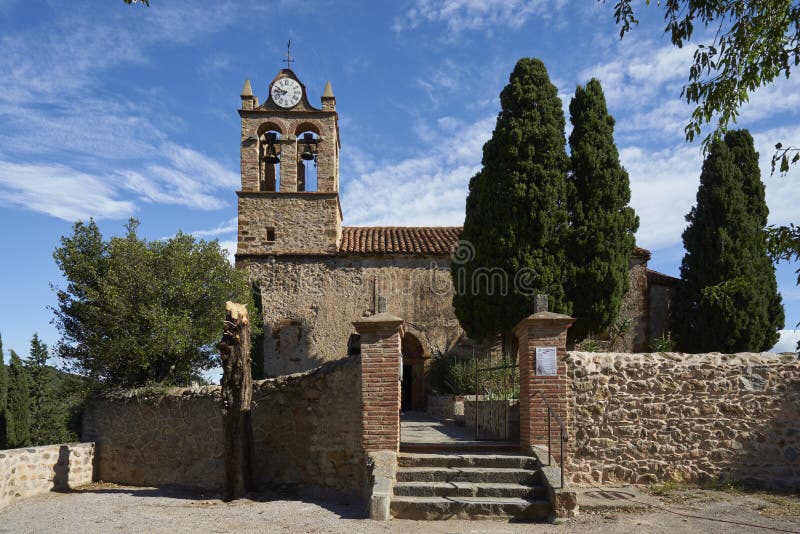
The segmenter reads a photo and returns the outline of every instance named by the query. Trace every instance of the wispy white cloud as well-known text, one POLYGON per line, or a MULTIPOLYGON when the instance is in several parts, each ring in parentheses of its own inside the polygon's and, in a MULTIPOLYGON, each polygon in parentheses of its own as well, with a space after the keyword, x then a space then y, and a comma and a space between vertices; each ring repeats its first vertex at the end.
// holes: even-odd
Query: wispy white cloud
POLYGON ((780 340, 770 351, 778 353, 783 352, 797 352, 797 345, 800 340, 800 330, 780 330, 780 340))
POLYGON ((71 221, 92 217, 99 219, 128 217, 134 213, 135 209, 133 202, 121 199, 114 187, 114 177, 88 174, 60 165, 20 164, 0 161, 0 203, 47 214, 64 220, 71 221))
MULTIPOLYGON (((351 147, 347 155, 343 155, 343 169, 346 174, 358 177, 347 182, 342 201, 347 224, 356 225, 459 225, 463 223, 465 203, 469 180, 479 168, 483 145, 491 134, 496 118, 492 116, 478 120, 471 124, 461 124, 455 135, 448 135, 449 143, 438 143, 405 159, 392 161, 377 161, 351 147), (371 198, 369 203, 362 202, 364 198, 371 198)), ((457 127, 452 117, 443 121, 444 127, 450 131, 457 127)))
POLYGON ((468 30, 491 31, 500 28, 520 28, 533 16, 549 17, 567 3, 565 0, 416 0, 415 4, 394 20, 393 29, 397 32, 416 28, 426 24, 445 24, 448 36, 452 36, 468 30))
POLYGON ((197 237, 217 237, 225 235, 229 235, 237 232, 237 227, 238 219, 236 216, 221 223, 215 227, 210 229, 196 230, 189 233, 197 237))
MULTIPOLYGON (((152 52, 165 45, 180 46, 221 30, 246 14, 235 2, 225 1, 206 6, 188 2, 135 11, 123 8, 78 7, 62 12, 46 23, 0 36, 0 120, 4 125, 0 140, 6 198, 11 188, 19 188, 31 169, 55 170, 66 186, 86 189, 101 217, 127 216, 139 201, 182 205, 207 210, 226 206, 219 191, 233 189, 239 181, 235 173, 210 157, 170 140, 174 125, 181 121, 162 107, 162 96, 133 89, 127 92, 110 92, 104 77, 114 67, 148 62, 152 52), (124 191, 135 192, 136 198, 122 201, 124 191), (60 162, 56 165, 42 167, 41 162, 60 162), (103 188, 95 186, 101 175, 103 188)), ((7 203, 66 219, 96 208, 46 202, 19 202, 6 199, 7 203)))
POLYGON ((629 173, 632 194, 631 203, 640 219, 640 227, 637 233, 637 241, 639 245, 648 248, 664 248, 680 242, 682 232, 686 225, 685 218, 695 200, 702 160, 700 147, 680 144, 661 151, 647 150, 641 147, 631 146, 620 150, 620 160, 629 173))

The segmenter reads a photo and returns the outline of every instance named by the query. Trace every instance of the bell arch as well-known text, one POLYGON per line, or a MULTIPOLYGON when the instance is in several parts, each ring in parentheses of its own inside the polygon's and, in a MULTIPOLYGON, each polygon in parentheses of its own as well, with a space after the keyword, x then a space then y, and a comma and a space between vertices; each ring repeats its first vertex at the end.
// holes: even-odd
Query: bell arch
POLYGON ((273 122, 264 122, 257 128, 259 173, 259 191, 266 192, 272 192, 279 191, 280 185, 280 171, 281 143, 284 137, 283 131, 280 125, 273 122))
POLYGON ((295 134, 297 141, 297 192, 306 192, 318 191, 318 156, 320 144, 320 136, 316 127, 310 123, 302 123, 296 130, 295 134))

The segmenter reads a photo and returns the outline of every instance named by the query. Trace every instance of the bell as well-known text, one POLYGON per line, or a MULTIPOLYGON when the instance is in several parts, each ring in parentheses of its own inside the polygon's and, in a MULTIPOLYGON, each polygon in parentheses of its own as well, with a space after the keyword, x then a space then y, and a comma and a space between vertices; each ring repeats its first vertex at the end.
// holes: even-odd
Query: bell
POLYGON ((313 138, 312 134, 306 133, 304 136, 304 142, 305 142, 303 151, 301 154, 301 159, 305 161, 310 161, 314 160, 315 156, 314 152, 311 145, 315 142, 313 138))
POLYGON ((267 134, 267 140, 268 144, 266 148, 266 154, 261 158, 265 163, 274 165, 280 163, 280 159, 276 151, 275 145, 274 143, 278 136, 271 132, 267 134))

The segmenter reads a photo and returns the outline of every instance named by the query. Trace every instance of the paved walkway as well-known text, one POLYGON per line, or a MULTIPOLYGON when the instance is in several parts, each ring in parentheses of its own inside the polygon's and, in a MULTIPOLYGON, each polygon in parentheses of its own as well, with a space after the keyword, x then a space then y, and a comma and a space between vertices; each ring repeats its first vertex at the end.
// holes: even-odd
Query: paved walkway
POLYGON ((471 441, 475 439, 474 433, 469 431, 464 427, 435 419, 422 412, 404 412, 401 416, 401 443, 424 443, 428 444, 439 443, 450 443, 462 441, 471 441))
POLYGON ((151 534, 245 533, 420 534, 448 534, 453 532, 468 534, 624 534, 641 533, 694 534, 698 532, 713 534, 756 534, 774 532, 800 533, 800 498, 794 496, 762 495, 731 495, 705 491, 699 492, 696 499, 665 502, 644 512, 586 513, 561 525, 519 523, 504 521, 473 521, 465 520, 429 521, 395 520, 380 522, 365 519, 363 506, 353 502, 311 500, 286 500, 274 495, 255 495, 251 498, 224 504, 216 495, 199 495, 154 488, 136 488, 97 483, 82 490, 66 493, 51 493, 20 500, 0 510, 0 533, 27 534, 103 534, 112 533, 151 534))
POLYGON ((454 449, 476 449, 489 450, 493 449, 514 450, 518 449, 518 444, 513 442, 476 440, 474 433, 461 426, 435 419, 422 412, 406 412, 401 415, 401 450, 419 450, 426 447, 454 449))

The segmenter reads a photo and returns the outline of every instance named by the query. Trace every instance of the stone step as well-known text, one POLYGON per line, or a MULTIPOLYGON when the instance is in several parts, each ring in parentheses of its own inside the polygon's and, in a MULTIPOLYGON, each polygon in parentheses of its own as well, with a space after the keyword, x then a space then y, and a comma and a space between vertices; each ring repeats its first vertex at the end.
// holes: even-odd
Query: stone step
POLYGON ((458 453, 442 454, 402 453, 398 454, 398 467, 467 467, 532 469, 536 467, 534 458, 518 454, 488 453, 474 453, 464 454, 458 453))
POLYGON ((460 452, 464 453, 481 452, 519 452, 520 448, 519 444, 514 442, 498 441, 458 441, 441 443, 439 442, 400 442, 400 452, 433 453, 447 453, 460 452))
POLYGON ((509 483, 476 484, 468 482, 397 482, 394 487, 394 496, 428 497, 490 497, 523 498, 529 499, 546 497, 546 490, 544 486, 509 483))
POLYGON ((397 482, 458 482, 491 483, 539 484, 541 475, 539 471, 509 468, 493 468, 459 467, 455 468, 445 467, 405 467, 398 469, 396 476, 397 482))
POLYGON ((532 521, 547 519, 551 511, 551 504, 545 499, 500 498, 484 497, 426 497, 398 496, 393 498, 390 507, 392 515, 396 518, 423 520, 439 520, 455 518, 464 519, 485 519, 501 517, 525 519, 532 521))

